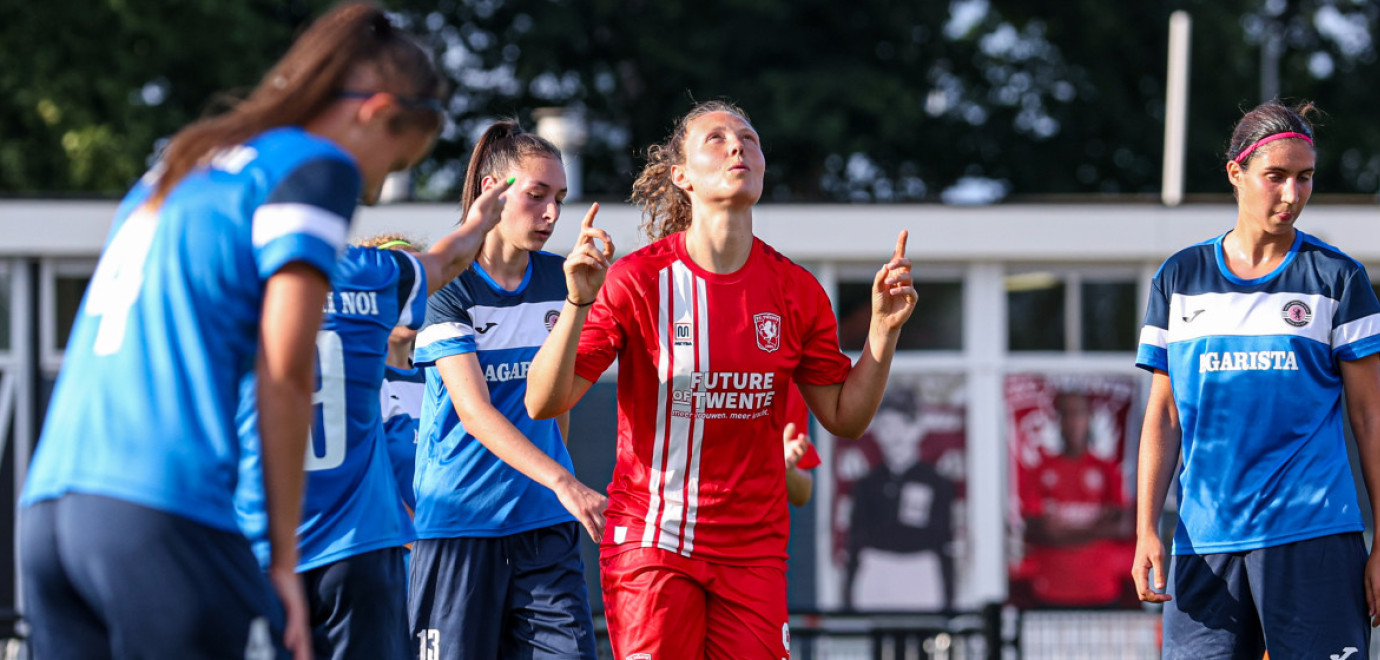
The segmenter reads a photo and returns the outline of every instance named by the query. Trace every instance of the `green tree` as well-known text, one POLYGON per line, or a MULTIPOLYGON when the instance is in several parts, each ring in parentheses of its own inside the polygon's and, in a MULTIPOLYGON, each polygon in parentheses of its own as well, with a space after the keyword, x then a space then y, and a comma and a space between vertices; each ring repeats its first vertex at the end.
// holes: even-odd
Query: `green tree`
POLYGON ((280 2, 274 0, 73 0, 60 2, 0 3, 0 37, 4 66, 0 66, 0 191, 120 194, 145 170, 156 143, 203 114, 216 91, 252 87, 265 69, 288 47, 295 27, 330 4, 323 0, 280 2))
MULTIPOLYGON (((1260 101, 1262 43, 1278 34, 1280 90, 1287 97, 1313 99, 1331 115, 1319 129, 1319 192, 1375 193, 1380 186, 1380 129, 1368 112, 1380 102, 1375 39, 1380 33, 1380 4, 1355 0, 1151 0, 1147 2, 980 0, 925 2, 790 0, 389 0, 399 19, 426 37, 455 86, 445 138, 418 171, 422 197, 455 199, 476 130, 496 116, 516 115, 532 127, 531 110, 546 106, 580 107, 589 121, 591 140, 585 152, 585 188, 592 196, 625 197, 646 146, 664 137, 672 120, 697 100, 728 97, 751 113, 768 149, 768 200, 939 200, 961 182, 980 182, 997 197, 1078 193, 1154 194, 1159 189, 1168 16, 1185 8, 1194 19, 1187 185, 1189 192, 1225 193, 1221 153, 1239 112, 1260 101)), ((295 28, 330 4, 325 0, 75 0, 71 3, 0 4, 0 192, 119 193, 143 170, 158 141, 201 114, 216 90, 250 87, 287 45, 295 28)))

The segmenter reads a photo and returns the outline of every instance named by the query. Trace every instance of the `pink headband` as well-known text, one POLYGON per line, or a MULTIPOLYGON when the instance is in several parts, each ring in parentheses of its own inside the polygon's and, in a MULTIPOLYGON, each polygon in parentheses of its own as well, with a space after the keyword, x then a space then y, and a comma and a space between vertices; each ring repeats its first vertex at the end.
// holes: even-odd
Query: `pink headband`
POLYGON ((1239 164, 1245 160, 1253 151, 1262 146, 1276 140, 1290 138, 1297 138, 1306 141, 1308 144, 1313 145, 1313 141, 1308 135, 1295 132, 1283 132, 1264 137, 1247 147, 1236 156, 1233 161, 1239 164))

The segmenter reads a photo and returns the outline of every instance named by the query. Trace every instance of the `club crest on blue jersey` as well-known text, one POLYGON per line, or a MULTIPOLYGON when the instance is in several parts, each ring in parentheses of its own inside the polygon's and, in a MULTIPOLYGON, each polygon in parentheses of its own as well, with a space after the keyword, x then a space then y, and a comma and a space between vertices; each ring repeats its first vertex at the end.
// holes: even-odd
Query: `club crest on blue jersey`
POLYGON ((1291 300, 1282 307, 1282 317, 1286 322, 1295 327, 1302 327, 1308 324, 1312 319, 1312 310, 1306 303, 1300 300, 1291 300))
POLYGON ((546 314, 544 319, 546 328, 549 332, 553 331, 555 326, 559 319, 561 313, 557 310, 549 310, 546 314))

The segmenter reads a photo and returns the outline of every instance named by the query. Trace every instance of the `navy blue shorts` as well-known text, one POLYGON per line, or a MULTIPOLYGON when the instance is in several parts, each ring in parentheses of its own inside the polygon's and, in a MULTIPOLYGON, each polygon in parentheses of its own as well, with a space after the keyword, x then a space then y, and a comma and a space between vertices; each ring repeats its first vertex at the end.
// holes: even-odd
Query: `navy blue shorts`
POLYGON ((1234 659, 1259 660, 1267 647, 1272 660, 1323 658, 1362 660, 1367 657, 1370 633, 1364 589, 1364 569, 1368 555, 1360 533, 1347 533, 1243 552, 1173 556, 1168 591, 1173 598, 1164 606, 1163 655, 1164 660, 1234 659))
POLYGON ((479 538, 421 539, 414 543, 411 560, 408 605, 410 629, 420 660, 458 660, 464 658, 515 658, 551 660, 594 660, 596 656, 594 633, 579 544, 580 526, 570 522, 503 537, 479 538))
POLYGON ((303 573, 311 618, 314 652, 316 660, 343 660, 347 658, 366 658, 382 660, 400 660, 411 657, 412 646, 408 643, 406 603, 407 583, 403 560, 403 547, 394 547, 358 554, 303 573))
POLYGON ((118 658, 199 658, 235 660, 288 657, 282 646, 283 610, 247 541, 240 533, 208 527, 176 515, 106 497, 73 493, 27 506, 20 511, 20 547, 25 619, 29 625, 32 656, 46 660, 118 658))

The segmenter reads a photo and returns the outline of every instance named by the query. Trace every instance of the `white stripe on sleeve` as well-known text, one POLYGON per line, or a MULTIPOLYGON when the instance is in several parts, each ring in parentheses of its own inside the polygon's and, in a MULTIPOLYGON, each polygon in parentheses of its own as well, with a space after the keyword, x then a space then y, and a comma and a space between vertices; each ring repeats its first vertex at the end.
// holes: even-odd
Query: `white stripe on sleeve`
POLYGON ((282 236, 297 233, 312 235, 328 243, 337 252, 345 247, 348 231, 348 221, 343 217, 317 206, 298 203, 274 203, 262 205, 256 210, 252 219, 252 243, 257 249, 282 236))

